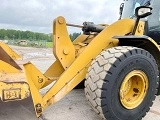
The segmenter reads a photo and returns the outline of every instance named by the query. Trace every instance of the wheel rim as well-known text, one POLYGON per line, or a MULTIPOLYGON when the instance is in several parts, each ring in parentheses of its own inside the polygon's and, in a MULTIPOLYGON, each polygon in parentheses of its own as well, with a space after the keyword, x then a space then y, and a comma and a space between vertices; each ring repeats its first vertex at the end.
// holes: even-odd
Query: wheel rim
POLYGON ((143 71, 139 70, 136 70, 132 71, 128 74, 126 76, 121 85, 120 90, 120 100, 123 106, 128 109, 133 109, 137 107, 139 105, 140 105, 143 100, 144 99, 148 89, 148 79, 146 75, 143 71))

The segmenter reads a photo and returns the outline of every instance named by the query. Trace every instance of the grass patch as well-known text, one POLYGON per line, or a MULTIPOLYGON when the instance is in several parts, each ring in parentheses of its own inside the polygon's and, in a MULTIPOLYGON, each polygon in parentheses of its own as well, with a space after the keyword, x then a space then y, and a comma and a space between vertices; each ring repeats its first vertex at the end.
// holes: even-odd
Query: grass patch
POLYGON ((53 42, 46 42, 46 47, 49 48, 53 47, 53 42))

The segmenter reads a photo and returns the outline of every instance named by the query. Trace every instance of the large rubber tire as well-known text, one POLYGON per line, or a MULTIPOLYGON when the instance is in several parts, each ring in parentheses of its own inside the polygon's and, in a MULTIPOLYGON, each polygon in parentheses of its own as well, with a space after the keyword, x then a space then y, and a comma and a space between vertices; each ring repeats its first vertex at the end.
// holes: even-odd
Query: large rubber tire
POLYGON ((111 48, 104 51, 98 55, 92 63, 88 70, 88 74, 86 75, 85 88, 85 95, 91 106, 95 111, 102 119, 113 120, 138 120, 145 116, 147 111, 149 111, 150 107, 153 103, 152 101, 155 99, 155 96, 159 82, 159 74, 157 65, 155 60, 152 55, 148 52, 146 50, 134 47, 124 46, 120 46, 112 48, 111 48), (148 84, 148 88, 144 97, 141 103, 131 109, 126 108, 122 103, 120 97, 120 90, 121 86, 124 81, 126 75, 133 71, 137 71, 135 70, 142 71, 147 76, 148 84))

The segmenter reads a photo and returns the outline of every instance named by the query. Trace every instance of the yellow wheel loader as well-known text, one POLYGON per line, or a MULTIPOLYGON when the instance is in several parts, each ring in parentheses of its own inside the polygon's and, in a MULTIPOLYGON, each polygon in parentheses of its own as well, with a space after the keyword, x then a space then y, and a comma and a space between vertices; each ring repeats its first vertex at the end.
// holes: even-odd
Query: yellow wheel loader
POLYGON ((160 51, 159 47, 160 41, 160 6, 159 8, 160 0, 125 0, 123 4, 120 7, 120 19, 112 24, 111 25, 103 24, 96 25, 91 22, 84 22, 82 26, 66 23, 65 19, 61 16, 55 19, 53 23, 53 52, 56 60, 47 70, 44 74, 42 73, 30 62, 23 65, 24 67, 18 65, 18 60, 19 56, 3 43, 1 43, 0 52, 1 53, 0 60, 1 64, 0 71, 1 76, 0 89, 0 97, 3 102, 8 102, 26 99, 31 94, 35 110, 37 117, 40 117, 45 109, 49 106, 57 102, 67 94, 81 82, 85 80, 85 95, 91 106, 102 119, 113 120, 138 120, 143 118, 149 110, 156 96, 160 93, 159 82, 160 60, 160 51), (67 26, 79 27, 82 28, 83 34, 78 37, 75 41, 71 42, 67 30, 67 26), (53 84, 48 91, 43 95, 41 95, 39 90, 51 84, 53 84))

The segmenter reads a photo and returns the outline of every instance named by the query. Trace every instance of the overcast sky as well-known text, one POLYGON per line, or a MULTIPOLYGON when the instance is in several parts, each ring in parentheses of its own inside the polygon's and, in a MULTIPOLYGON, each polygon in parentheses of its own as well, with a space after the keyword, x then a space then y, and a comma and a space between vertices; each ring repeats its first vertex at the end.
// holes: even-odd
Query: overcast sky
MULTIPOLYGON (((81 24, 85 21, 90 21, 96 23, 96 24, 105 23, 109 24, 118 19, 119 15, 119 6, 122 1, 123 0, 1 0, 0 7, 0 29, 4 28, 5 29, 29 30, 34 32, 51 33, 52 31, 52 23, 55 18, 59 16, 63 16, 65 17, 67 22, 69 23, 73 23, 83 25, 81 24)), ((70 33, 74 31, 70 28, 70 33)))

